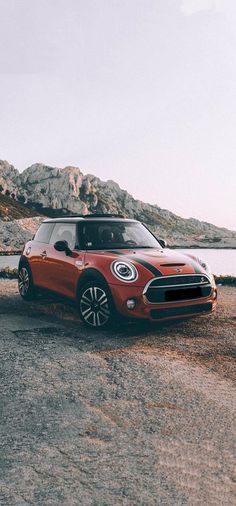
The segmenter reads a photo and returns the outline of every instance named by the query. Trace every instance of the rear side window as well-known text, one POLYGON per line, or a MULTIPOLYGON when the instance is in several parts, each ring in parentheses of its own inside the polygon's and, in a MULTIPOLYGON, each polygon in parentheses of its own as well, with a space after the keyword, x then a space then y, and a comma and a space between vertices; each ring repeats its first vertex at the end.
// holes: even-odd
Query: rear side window
POLYGON ((53 229, 55 224, 53 223, 43 223, 38 230, 35 235, 34 240, 38 242, 45 243, 49 243, 52 232, 53 229))
POLYGON ((68 223, 56 223, 56 224, 50 239, 50 244, 54 245, 57 241, 66 240, 71 250, 74 250, 76 245, 76 224, 68 223))

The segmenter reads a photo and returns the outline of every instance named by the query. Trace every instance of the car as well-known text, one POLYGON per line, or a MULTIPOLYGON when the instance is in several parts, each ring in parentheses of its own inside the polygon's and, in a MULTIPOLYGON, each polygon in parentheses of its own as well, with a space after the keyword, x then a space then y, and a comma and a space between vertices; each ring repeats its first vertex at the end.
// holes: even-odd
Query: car
POLYGON ((191 254, 184 254, 177 250, 168 248, 165 241, 156 237, 145 224, 133 219, 128 219, 118 215, 88 215, 51 219, 43 221, 33 239, 26 244, 19 262, 18 286, 20 295, 26 300, 34 298, 38 290, 49 291, 74 301, 78 308, 81 319, 88 326, 94 328, 104 328, 116 320, 118 316, 156 321, 210 314, 216 307, 217 293, 215 282, 209 267, 204 261, 191 254))

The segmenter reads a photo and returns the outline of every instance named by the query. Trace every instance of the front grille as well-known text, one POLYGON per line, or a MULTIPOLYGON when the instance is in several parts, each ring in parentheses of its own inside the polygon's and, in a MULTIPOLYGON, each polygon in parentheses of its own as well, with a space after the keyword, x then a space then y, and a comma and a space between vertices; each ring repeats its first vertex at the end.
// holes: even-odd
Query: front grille
POLYGON ((150 282, 144 290, 144 295, 147 301, 152 304, 156 304, 172 302, 177 302, 187 300, 191 300, 210 296, 212 289, 210 282, 207 276, 203 275, 181 275, 177 276, 169 276, 156 278, 150 282))
POLYGON ((152 319, 159 319, 167 317, 181 316, 185 316, 191 314, 197 314, 211 311, 212 310, 212 306, 211 302, 206 304, 201 304, 189 306, 180 307, 176 308, 152 309, 150 313, 152 319))
POLYGON ((150 284, 149 286, 152 287, 156 286, 157 287, 166 286, 183 285, 191 285, 209 283, 209 280, 207 276, 203 274, 189 275, 180 275, 180 274, 175 276, 169 275, 171 276, 165 276, 153 279, 150 284))

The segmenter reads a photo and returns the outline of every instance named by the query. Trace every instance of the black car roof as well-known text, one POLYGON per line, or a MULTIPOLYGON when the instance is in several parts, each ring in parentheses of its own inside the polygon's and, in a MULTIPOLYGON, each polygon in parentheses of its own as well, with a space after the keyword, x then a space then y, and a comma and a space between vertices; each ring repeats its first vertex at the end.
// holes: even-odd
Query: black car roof
POLYGON ((110 222, 108 221, 125 222, 137 222, 137 220, 131 219, 127 219, 121 216, 117 215, 81 215, 79 216, 75 216, 60 218, 49 218, 43 221, 43 223, 62 223, 71 222, 69 223, 86 222, 97 221, 97 222, 101 221, 105 221, 110 222))

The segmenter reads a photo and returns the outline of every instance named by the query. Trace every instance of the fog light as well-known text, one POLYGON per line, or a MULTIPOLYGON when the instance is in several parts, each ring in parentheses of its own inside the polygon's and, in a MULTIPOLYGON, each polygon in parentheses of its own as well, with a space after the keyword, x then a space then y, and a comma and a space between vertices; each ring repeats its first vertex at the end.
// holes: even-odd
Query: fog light
POLYGON ((135 307, 136 303, 135 299, 128 299, 126 303, 127 307, 129 310, 133 310, 135 307))

